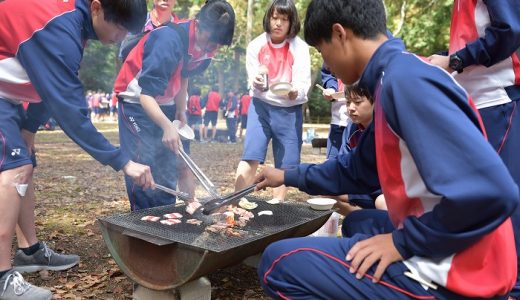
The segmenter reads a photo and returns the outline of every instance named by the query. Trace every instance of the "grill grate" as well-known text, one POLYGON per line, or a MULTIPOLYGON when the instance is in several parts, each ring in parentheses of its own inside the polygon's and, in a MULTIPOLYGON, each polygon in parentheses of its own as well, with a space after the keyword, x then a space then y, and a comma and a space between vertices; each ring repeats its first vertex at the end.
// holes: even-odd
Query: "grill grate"
POLYGON ((192 217, 185 212, 185 205, 176 207, 172 205, 157 207, 124 214, 101 217, 100 220, 152 238, 159 238, 214 252, 222 252, 289 229, 295 228, 312 220, 320 218, 331 213, 331 211, 316 211, 301 203, 284 203, 272 205, 257 197, 247 196, 246 198, 250 201, 258 203, 258 207, 252 211, 255 215, 245 227, 236 229, 241 233, 241 237, 231 237, 205 231, 206 224, 197 225, 187 224, 186 220, 192 217), (143 216, 150 215, 162 217, 165 213, 177 212, 183 214, 182 223, 170 226, 164 225, 159 222, 148 222, 140 220, 143 216), (257 216, 258 212, 269 209, 273 212, 272 216, 265 215, 257 216))

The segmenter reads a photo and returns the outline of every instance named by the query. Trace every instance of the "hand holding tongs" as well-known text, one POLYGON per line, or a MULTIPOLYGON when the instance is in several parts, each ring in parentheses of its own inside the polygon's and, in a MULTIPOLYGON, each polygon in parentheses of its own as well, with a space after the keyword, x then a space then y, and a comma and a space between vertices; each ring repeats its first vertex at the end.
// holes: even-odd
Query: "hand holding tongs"
POLYGON ((208 215, 222 207, 226 205, 233 204, 238 200, 239 200, 244 196, 254 191, 256 187, 256 183, 241 190, 234 192, 223 197, 211 200, 202 205, 201 209, 202 209, 203 214, 208 215))

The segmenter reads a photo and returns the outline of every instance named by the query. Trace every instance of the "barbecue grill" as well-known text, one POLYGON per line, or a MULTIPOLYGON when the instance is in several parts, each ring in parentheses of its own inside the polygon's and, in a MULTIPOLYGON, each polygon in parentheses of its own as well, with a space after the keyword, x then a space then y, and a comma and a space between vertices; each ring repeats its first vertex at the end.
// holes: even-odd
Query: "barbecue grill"
POLYGON ((170 205, 99 218, 104 239, 111 254, 120 268, 126 275, 139 284, 154 290, 164 290, 178 287, 190 281, 220 269, 237 264, 246 258, 261 252, 271 243, 284 238, 305 236, 317 231, 327 220, 333 211, 316 211, 301 203, 285 203, 274 205, 266 203, 264 199, 247 196, 247 200, 258 203, 258 207, 252 211, 256 215, 246 226, 237 230, 241 237, 227 236, 221 233, 205 232, 206 225, 194 225, 185 223, 190 216, 184 212, 185 206, 170 205), (164 225, 158 222, 141 221, 142 217, 148 215, 160 216, 177 211, 184 215, 183 222, 172 226, 164 225), (258 211, 271 210, 274 214, 258 216, 258 211))

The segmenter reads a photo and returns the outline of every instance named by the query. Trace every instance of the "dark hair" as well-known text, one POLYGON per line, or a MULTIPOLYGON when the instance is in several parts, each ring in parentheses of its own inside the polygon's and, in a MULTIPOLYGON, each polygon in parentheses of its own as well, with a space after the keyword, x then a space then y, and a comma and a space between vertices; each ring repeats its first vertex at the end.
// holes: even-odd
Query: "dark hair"
POLYGON ((294 38, 299 32, 301 27, 300 22, 296 8, 292 0, 273 0, 270 6, 266 12, 263 19, 263 27, 265 32, 271 33, 270 23, 270 19, 273 15, 275 11, 280 14, 287 15, 289 20, 290 24, 288 35, 288 39, 294 38))
POLYGON ((345 97, 347 100, 353 96, 354 95, 361 97, 366 97, 371 104, 373 104, 373 98, 369 91, 367 89, 361 88, 358 84, 354 84, 349 86, 345 86, 345 97))
POLYGON ((193 87, 192 90, 192 95, 200 96, 201 94, 201 89, 198 87, 193 87))
POLYGON ((122 26, 132 33, 137 33, 141 31, 145 23, 147 15, 147 11, 146 0, 99 0, 103 10, 105 21, 117 24, 122 26))
POLYGON ((211 32, 210 33, 210 41, 223 45, 230 45, 233 39, 235 23, 235 14, 231 5, 224 0, 207 0, 205 4, 197 14, 196 18, 199 22, 199 29, 211 32))
POLYGON ((330 42, 332 35, 332 28, 333 24, 338 23, 344 27, 352 30, 355 35, 363 39, 374 39, 380 34, 386 34, 386 18, 384 6, 382 0, 312 0, 307 10, 304 28, 304 36, 307 43, 312 46, 316 46, 322 41, 330 42))

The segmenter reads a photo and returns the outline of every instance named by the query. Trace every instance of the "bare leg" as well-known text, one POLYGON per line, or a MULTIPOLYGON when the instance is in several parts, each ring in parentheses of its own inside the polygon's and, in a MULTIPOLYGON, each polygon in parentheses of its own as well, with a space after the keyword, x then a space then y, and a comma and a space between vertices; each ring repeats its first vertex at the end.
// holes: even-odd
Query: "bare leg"
POLYGON ((207 140, 207 128, 205 125, 202 129, 203 136, 202 134, 202 136, 203 140, 207 140))
POLYGON ((26 183, 32 174, 32 166, 28 165, 5 171, 0 173, 0 270, 6 270, 11 268, 11 247, 16 225, 19 217, 22 200, 14 185, 15 182, 22 183, 26 183), (22 174, 22 176, 15 177, 19 174, 22 174))
POLYGON ((244 188, 253 183, 259 163, 258 161, 240 161, 236 171, 235 182, 235 190, 240 190, 244 188))
POLYGON ((33 245, 38 242, 36 235, 34 210, 35 208, 35 196, 33 183, 31 178, 29 184, 26 195, 22 199, 21 208, 19 214, 18 221, 16 229, 16 233, 18 245, 19 248, 26 248, 33 245))
POLYGON ((212 140, 214 140, 216 135, 217 130, 216 123, 212 128, 212 140))

